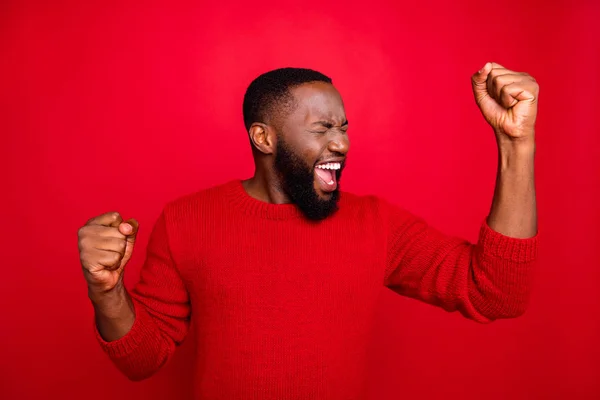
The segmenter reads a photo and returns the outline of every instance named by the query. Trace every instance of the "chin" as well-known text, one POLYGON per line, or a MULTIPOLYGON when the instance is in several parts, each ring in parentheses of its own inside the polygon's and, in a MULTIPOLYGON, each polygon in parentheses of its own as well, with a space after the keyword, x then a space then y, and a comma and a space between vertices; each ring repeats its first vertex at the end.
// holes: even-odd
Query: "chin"
POLYGON ((332 198, 333 194, 334 193, 324 193, 320 192, 322 193, 318 193, 318 198, 323 201, 328 201, 332 198))
POLYGON ((330 200, 333 196, 333 195, 339 191, 339 184, 335 191, 326 192, 328 191, 324 191, 317 185, 319 184, 315 184, 313 188, 319 199, 322 200, 326 201, 330 200))

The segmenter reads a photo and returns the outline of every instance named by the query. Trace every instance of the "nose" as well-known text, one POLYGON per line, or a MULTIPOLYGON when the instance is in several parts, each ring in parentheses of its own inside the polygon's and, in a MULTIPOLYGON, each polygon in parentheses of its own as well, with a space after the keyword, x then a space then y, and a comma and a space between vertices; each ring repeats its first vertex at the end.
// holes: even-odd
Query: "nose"
POLYGON ((339 153, 345 156, 348 153, 350 145, 350 141, 346 133, 338 133, 333 137, 332 137, 328 144, 328 150, 332 152, 339 153))

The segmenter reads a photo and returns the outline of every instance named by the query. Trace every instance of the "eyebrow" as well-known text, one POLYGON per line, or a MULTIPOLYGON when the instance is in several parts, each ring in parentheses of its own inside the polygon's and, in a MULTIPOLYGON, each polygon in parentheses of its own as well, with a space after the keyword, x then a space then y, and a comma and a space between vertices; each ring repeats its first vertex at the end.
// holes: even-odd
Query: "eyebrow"
MULTIPOLYGON (((334 125, 332 122, 328 121, 317 121, 311 124, 313 125, 318 124, 330 129, 334 127, 334 125)), ((345 120, 341 125, 341 127, 347 126, 348 124, 348 120, 345 120)))

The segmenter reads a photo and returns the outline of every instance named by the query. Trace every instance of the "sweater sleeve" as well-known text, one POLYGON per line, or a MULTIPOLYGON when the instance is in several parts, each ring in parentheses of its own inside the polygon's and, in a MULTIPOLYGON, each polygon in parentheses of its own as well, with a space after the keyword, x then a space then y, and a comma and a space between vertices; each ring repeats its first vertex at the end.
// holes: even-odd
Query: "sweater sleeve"
POLYGON ((154 374, 171 356, 176 346, 182 342, 186 335, 189 327, 190 307, 188 293, 172 259, 164 211, 155 224, 148 243, 146 259, 140 273, 140 280, 130 292, 135 312, 135 321, 130 331, 119 340, 108 342, 104 341, 96 328, 96 336, 102 348, 121 372, 132 380, 142 380, 154 374))
POLYGON ((510 238, 494 231, 487 224, 487 220, 482 222, 477 243, 473 244, 459 238, 446 235, 431 227, 423 220, 404 210, 389 205, 388 226, 387 261, 385 279, 385 285, 396 292, 440 307, 448 311, 459 311, 465 316, 478 322, 485 323, 502 318, 510 318, 519 316, 525 312, 531 290, 534 266, 536 260, 538 236, 525 239, 510 238))

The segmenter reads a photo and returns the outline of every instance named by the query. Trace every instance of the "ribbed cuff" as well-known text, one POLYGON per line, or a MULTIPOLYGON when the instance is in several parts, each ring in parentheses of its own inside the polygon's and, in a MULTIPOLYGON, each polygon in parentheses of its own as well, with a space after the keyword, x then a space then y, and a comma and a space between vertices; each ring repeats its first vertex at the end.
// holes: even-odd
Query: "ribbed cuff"
POLYGON ((95 335, 103 350, 112 358, 117 358, 124 357, 132 353, 140 344, 153 338, 156 334, 152 329, 153 326, 150 317, 146 311, 138 302, 134 300, 135 319, 132 327, 126 335, 117 340, 108 342, 103 339, 100 334, 95 323, 94 324, 95 335))
POLYGON ((501 234, 490 228, 486 219, 481 226, 479 238, 479 244, 483 249, 483 253, 514 262, 529 262, 537 258, 538 240, 538 234, 531 238, 522 239, 509 237, 501 234))

